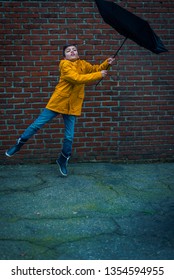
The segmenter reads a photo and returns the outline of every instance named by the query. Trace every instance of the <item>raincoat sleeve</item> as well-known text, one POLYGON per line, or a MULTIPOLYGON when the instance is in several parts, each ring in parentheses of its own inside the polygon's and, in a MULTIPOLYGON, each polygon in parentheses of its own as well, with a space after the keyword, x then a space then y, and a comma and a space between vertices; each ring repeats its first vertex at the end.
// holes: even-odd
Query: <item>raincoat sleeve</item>
POLYGON ((85 62, 86 72, 89 73, 95 72, 103 70, 106 70, 107 69, 109 65, 107 60, 106 60, 101 64, 97 65, 93 65, 88 62, 84 61, 85 62))
POLYGON ((95 81, 102 78, 101 70, 96 71, 98 72, 87 74, 79 74, 74 67, 73 67, 71 62, 67 61, 65 61, 61 67, 61 71, 62 79, 63 79, 74 84, 84 84, 86 83, 95 81))

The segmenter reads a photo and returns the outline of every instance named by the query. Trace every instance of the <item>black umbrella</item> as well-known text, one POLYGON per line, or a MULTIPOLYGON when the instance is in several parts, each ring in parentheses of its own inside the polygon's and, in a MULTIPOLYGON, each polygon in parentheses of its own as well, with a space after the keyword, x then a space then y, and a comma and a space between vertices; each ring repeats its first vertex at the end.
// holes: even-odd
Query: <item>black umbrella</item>
MULTIPOLYGON (((150 26, 148 22, 123 8, 116 4, 110 1, 99 0, 95 0, 96 4, 101 15, 104 21, 111 26, 122 35, 126 37, 119 48, 116 52, 113 57, 115 57, 127 39, 128 38, 132 40, 141 46, 151 51, 152 52, 157 54, 168 51, 164 46, 161 40, 155 33, 150 26)), ((96 85, 96 86, 100 83, 101 79, 96 85)))
MULTIPOLYGON (((126 39, 128 38, 132 40, 138 44, 139 45, 149 50, 154 53, 159 54, 159 53, 168 51, 164 46, 162 42, 152 29, 147 21, 144 20, 116 4, 110 1, 99 0, 95 0, 96 4, 101 15, 104 21, 111 26, 122 35, 125 36, 125 39, 122 45, 123 45, 126 39)), ((117 56, 118 50, 115 55, 113 56, 117 56)))

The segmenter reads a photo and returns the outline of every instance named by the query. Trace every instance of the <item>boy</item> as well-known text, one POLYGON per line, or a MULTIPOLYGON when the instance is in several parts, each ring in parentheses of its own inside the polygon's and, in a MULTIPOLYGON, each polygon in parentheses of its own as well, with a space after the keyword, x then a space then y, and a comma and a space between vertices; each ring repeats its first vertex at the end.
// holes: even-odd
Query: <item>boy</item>
POLYGON ((64 120, 65 130, 62 150, 60 156, 56 161, 59 166, 59 170, 63 176, 67 176, 67 167, 68 159, 70 158, 72 149, 72 145, 74 137, 74 130, 76 117, 81 115, 81 111, 84 97, 84 88, 86 83, 91 82, 98 80, 107 75, 107 67, 112 64, 115 59, 111 57, 106 60, 100 65, 92 65, 84 60, 80 60, 79 57, 77 47, 74 45, 66 45, 63 49, 63 53, 64 59, 60 61, 60 79, 52 95, 45 108, 39 116, 24 132, 17 141, 16 145, 15 145, 6 151, 6 156, 10 157, 20 150, 21 147, 25 144, 27 140, 31 137, 45 124, 51 120, 59 114, 62 114, 63 120, 64 120))

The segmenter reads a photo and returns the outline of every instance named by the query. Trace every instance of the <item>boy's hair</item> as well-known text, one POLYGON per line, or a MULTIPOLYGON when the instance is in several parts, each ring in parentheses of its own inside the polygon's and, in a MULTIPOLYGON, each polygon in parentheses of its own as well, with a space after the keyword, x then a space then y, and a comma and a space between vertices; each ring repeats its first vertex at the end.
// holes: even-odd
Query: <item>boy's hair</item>
POLYGON ((69 45, 65 45, 63 48, 63 55, 65 58, 65 52, 66 48, 71 47, 69 46, 73 46, 77 48, 78 47, 74 44, 67 44, 69 45))

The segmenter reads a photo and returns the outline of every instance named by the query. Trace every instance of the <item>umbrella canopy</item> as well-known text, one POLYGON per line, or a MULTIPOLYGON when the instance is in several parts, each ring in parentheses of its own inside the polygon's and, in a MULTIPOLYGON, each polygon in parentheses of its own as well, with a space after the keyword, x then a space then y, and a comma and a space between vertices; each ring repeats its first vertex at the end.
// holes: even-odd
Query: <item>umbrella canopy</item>
POLYGON ((96 4, 101 15, 104 21, 111 26, 118 32, 122 35, 132 40, 138 44, 139 45, 151 51, 152 52, 157 54, 168 51, 164 46, 162 42, 152 29, 147 21, 144 20, 116 4, 110 1, 99 0, 95 0, 96 4))

